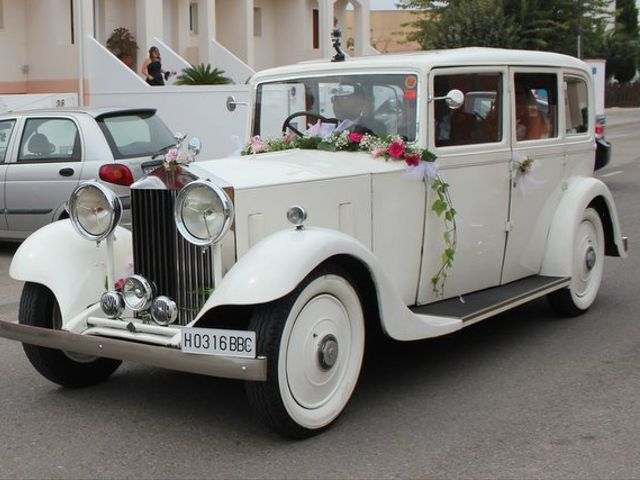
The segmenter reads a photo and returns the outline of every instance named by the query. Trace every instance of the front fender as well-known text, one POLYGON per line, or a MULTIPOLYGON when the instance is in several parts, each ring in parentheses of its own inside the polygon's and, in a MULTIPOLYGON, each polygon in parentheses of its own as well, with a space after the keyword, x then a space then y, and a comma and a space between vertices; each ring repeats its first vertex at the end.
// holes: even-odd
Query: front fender
POLYGON ((574 240, 576 232, 584 210, 591 205, 595 207, 603 221, 607 247, 607 254, 626 257, 626 251, 612 194, 604 183, 595 177, 575 177, 568 180, 566 192, 558 206, 552 222, 549 234, 546 251, 541 270, 541 275, 568 277, 572 275, 572 265, 574 240))
POLYGON ((300 282, 316 267, 327 259, 337 255, 348 255, 357 259, 366 266, 370 273, 377 292, 381 318, 385 329, 393 338, 405 336, 395 332, 395 322, 414 317, 393 287, 379 263, 369 249, 352 237, 335 230, 319 228, 306 228, 299 230, 291 229, 278 232, 263 239, 241 257, 223 278, 203 307, 194 322, 195 323, 210 309, 223 305, 249 305, 265 303, 278 299, 293 291, 300 282))
MULTIPOLYGON (((51 289, 59 304, 63 320, 69 319, 100 299, 100 295, 104 292, 107 274, 107 251, 106 242, 102 242, 98 245, 79 236, 68 218, 50 224, 31 234, 20 246, 13 257, 10 268, 10 276, 16 280, 41 284, 51 289)), ((126 275, 132 260, 132 243, 131 232, 118 226, 114 235, 114 271, 116 280, 126 275)))

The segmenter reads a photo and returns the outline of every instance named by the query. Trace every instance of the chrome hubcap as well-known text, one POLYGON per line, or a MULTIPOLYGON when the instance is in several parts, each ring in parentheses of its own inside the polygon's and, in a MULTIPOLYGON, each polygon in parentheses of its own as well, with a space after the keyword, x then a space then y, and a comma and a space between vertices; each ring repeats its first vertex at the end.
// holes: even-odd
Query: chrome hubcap
POLYGON ((589 246, 586 252, 585 257, 585 264, 588 271, 592 270, 596 263, 596 253, 593 247, 589 246))
POLYGON ((324 337, 320 343, 318 351, 318 355, 321 368, 325 370, 331 369, 335 364, 337 360, 338 356, 338 343, 336 337, 330 334, 324 337))

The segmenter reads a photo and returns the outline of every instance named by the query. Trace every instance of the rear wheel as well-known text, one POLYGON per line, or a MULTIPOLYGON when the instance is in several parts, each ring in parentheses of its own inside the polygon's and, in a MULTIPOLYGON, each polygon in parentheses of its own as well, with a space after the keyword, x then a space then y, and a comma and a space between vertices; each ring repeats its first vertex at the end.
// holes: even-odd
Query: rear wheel
MULTIPOLYGON (((66 387, 80 387, 95 384, 105 380, 119 367, 122 361, 91 356, 27 344, 22 344, 28 359, 37 371, 50 381, 66 387)), ((52 292, 42 285, 28 282, 24 286, 21 298, 19 312, 19 323, 26 325, 52 329, 62 329, 62 318, 58 304, 52 292)))
POLYGON ((602 280, 604 268, 604 232, 601 219, 596 210, 592 208, 587 208, 577 229, 574 241, 571 283, 569 287, 552 293, 548 295, 549 303, 556 312, 563 316, 576 316, 586 312, 595 300, 602 280))
POLYGON ((260 419, 268 426, 288 437, 303 438, 319 433, 331 424, 346 407, 358 379, 363 358, 365 339, 364 316, 359 295, 346 274, 336 266, 327 266, 314 271, 290 295, 257 309, 251 320, 250 329, 256 331, 259 354, 268 356, 267 382, 247 382, 247 392, 250 404, 260 419))

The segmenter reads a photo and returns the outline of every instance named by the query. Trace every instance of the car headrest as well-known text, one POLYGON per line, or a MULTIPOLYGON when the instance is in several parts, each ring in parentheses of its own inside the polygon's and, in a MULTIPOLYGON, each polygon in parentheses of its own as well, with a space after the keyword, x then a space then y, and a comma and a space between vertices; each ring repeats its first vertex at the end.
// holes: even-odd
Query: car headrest
POLYGON ((41 133, 35 133, 29 140, 27 148, 30 153, 37 154, 48 154, 53 152, 54 147, 48 140, 47 136, 41 133))

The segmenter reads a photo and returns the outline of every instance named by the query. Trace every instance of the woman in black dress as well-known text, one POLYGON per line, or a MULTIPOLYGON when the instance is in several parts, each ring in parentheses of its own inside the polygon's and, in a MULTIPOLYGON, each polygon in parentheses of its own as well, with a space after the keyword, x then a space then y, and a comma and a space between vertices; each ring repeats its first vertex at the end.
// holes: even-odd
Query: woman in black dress
POLYGON ((158 47, 152 46, 149 50, 149 55, 142 66, 141 71, 149 85, 156 86, 161 86, 165 84, 164 81, 160 53, 158 47))

